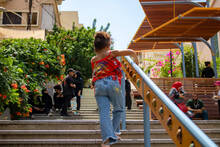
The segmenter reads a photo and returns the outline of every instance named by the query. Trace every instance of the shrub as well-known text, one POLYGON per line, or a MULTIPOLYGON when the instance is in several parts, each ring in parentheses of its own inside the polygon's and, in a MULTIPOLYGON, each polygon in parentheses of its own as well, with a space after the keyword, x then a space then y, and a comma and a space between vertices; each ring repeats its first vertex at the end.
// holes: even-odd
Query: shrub
POLYGON ((43 86, 45 79, 53 79, 56 77, 60 77, 63 73, 64 64, 65 60, 62 60, 62 56, 60 53, 59 49, 54 46, 49 45, 47 42, 35 39, 8 39, 0 42, 0 104, 0 114, 4 111, 6 107, 10 107, 12 116, 15 119, 19 117, 23 117, 28 116, 31 111, 31 107, 28 103, 28 95, 32 94, 32 95, 39 91, 43 86))

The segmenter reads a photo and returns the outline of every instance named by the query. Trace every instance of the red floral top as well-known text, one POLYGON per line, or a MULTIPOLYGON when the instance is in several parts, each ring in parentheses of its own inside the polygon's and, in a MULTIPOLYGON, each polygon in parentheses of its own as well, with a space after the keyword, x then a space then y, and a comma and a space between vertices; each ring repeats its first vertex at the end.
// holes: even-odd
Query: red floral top
POLYGON ((119 61, 118 61, 116 57, 112 57, 111 55, 111 51, 110 50, 109 55, 102 59, 95 62, 93 62, 91 61, 93 73, 93 77, 92 81, 93 83, 100 79, 102 79, 109 76, 112 76, 113 80, 118 79, 120 84, 121 82, 122 75, 121 70, 121 65, 119 61))

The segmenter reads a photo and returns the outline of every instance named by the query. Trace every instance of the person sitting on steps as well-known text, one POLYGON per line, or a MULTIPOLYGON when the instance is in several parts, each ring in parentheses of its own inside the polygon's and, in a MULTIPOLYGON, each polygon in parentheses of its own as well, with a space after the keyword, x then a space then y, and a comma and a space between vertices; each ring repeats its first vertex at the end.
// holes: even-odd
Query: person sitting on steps
POLYGON ((53 97, 54 101, 54 107, 55 111, 61 110, 62 106, 64 102, 64 97, 61 90, 62 90, 61 85, 57 84, 59 85, 55 85, 54 88, 55 92, 53 97))
POLYGON ((198 98, 194 93, 193 98, 194 99, 190 99, 188 100, 186 105, 187 105, 188 110, 192 112, 193 115, 192 118, 202 118, 204 120, 208 120, 208 112, 205 110, 204 105, 202 101, 203 100, 198 99, 198 98))

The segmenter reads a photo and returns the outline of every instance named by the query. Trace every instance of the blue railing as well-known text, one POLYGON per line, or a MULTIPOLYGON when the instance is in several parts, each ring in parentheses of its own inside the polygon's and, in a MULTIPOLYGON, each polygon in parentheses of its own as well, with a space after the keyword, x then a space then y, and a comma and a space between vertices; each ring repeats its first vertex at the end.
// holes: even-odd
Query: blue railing
MULTIPOLYGON (((145 85, 147 86, 148 92, 149 93, 153 93, 156 97, 155 102, 157 99, 158 103, 160 100, 161 102, 164 106, 161 105, 160 109, 161 108, 165 107, 169 110, 170 114, 169 115, 171 120, 171 117, 171 116, 175 116, 172 118, 173 120, 175 119, 184 127, 179 130, 184 133, 184 132, 186 132, 181 130, 185 130, 191 134, 192 136, 192 140, 191 145, 195 145, 198 140, 198 145, 201 145, 205 147, 217 147, 217 145, 190 119, 178 108, 152 80, 142 71, 140 67, 133 62, 130 57, 125 57, 126 60, 122 59, 122 65, 125 66, 124 71, 128 74, 128 78, 130 75, 130 80, 134 82, 132 83, 136 86, 138 82, 141 89, 143 90, 139 91, 145 100, 144 96, 148 96, 146 94, 146 90, 145 85), (134 76, 135 80, 131 80, 134 76), (132 70, 132 75, 131 73, 132 70)), ((145 141, 145 147, 149 147, 150 145, 150 133, 149 110, 148 106, 144 103, 144 115, 145 141)), ((175 137, 173 137, 171 133, 176 134, 175 130, 169 129, 166 128, 168 133, 173 140, 178 145, 176 142, 175 137)), ((167 126, 167 120, 163 119, 162 117, 157 117, 161 122, 163 126, 167 126), (165 122, 164 124, 162 123, 165 122)), ((160 110, 159 111, 155 111, 155 113, 159 112, 160 110)), ((178 125, 178 123, 176 124, 172 124, 174 125, 178 125)), ((185 137, 184 136, 183 133, 181 136, 185 137)), ((180 144, 185 144, 181 142, 180 142, 180 144)), ((160 115, 154 114, 158 116, 160 115)))

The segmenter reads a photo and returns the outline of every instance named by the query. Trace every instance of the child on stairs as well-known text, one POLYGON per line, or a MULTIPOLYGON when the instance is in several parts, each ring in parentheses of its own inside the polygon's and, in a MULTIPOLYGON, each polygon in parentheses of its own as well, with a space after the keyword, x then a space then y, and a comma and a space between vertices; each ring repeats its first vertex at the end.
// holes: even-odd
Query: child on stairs
POLYGON ((133 57, 134 61, 138 64, 138 60, 137 56, 134 51, 129 49, 123 50, 110 50, 111 39, 109 34, 105 32, 96 32, 95 37, 94 44, 96 57, 95 55, 91 60, 92 67, 93 71, 93 80, 92 80, 95 90, 95 96, 98 107, 100 119, 100 125, 103 144, 100 146, 105 147, 110 147, 110 145, 115 143, 119 140, 119 136, 116 135, 117 128, 119 128, 121 116, 123 109, 122 102, 123 100, 120 83, 121 83, 121 65, 119 61, 118 61, 116 57, 121 56, 127 56, 129 55, 133 57), (110 116, 110 102, 113 106, 113 117, 112 122, 110 116))

